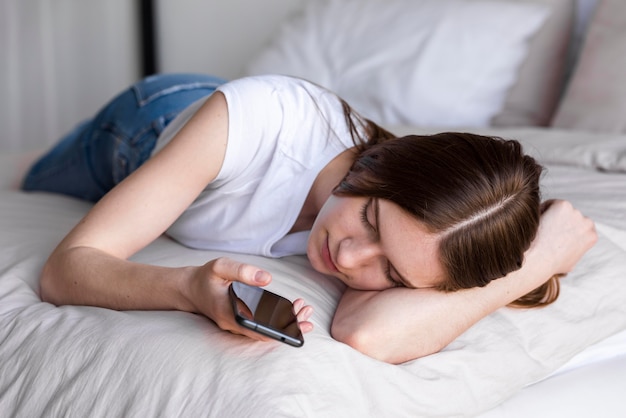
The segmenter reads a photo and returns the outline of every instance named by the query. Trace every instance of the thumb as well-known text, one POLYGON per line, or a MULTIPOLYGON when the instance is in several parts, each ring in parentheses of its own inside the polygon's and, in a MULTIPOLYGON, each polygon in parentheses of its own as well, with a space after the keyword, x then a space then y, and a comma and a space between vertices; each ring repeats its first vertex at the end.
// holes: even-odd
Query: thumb
POLYGON ((222 257, 213 261, 213 269, 215 274, 225 280, 230 281, 236 281, 255 286, 266 286, 271 280, 271 273, 252 265, 239 262, 226 257, 222 257))

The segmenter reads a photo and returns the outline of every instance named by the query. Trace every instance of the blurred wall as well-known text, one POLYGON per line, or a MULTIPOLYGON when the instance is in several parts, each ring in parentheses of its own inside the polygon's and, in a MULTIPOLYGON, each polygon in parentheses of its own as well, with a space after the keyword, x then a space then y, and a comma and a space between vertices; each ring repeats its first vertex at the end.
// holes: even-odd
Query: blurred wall
MULTIPOLYGON (((141 55, 139 37, 138 0, 0 0, 0 151, 27 150, 49 145, 83 118, 89 117, 114 94, 141 77, 141 55)), ((157 68, 159 72, 203 72, 231 79, 241 76, 246 64, 275 34, 281 21, 302 9, 308 0, 153 0, 156 15, 155 24, 157 32, 157 68)), ((582 32, 597 0, 577 0, 579 19, 577 30, 577 44, 582 40, 582 32)))
MULTIPOLYGON (((141 77, 141 56, 138 0, 0 0, 0 153, 46 148, 81 120, 91 116, 113 95, 141 77)), ((209 73, 232 79, 240 75, 244 64, 272 35, 281 20, 302 7, 306 0, 154 0, 157 35, 157 71, 162 72, 184 71, 209 73)))
POLYGON ((293 13, 303 8, 306 0, 264 0, 260 1, 240 0, 156 0, 159 52, 159 70, 166 72, 179 71, 208 73, 230 79, 242 76, 243 67, 251 58, 254 53, 267 42, 275 32, 280 22, 293 13))
POLYGON ((139 77, 140 67, 136 3, 129 0, 0 0, 0 152, 31 150, 47 146, 81 120, 92 115, 106 100, 139 77))

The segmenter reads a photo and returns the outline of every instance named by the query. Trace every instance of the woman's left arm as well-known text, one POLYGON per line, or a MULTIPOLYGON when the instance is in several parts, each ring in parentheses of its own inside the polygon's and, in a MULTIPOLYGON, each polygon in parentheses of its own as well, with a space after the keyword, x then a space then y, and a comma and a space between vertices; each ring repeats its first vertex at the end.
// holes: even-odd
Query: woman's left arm
POLYGON ((331 330, 333 337, 374 358, 391 363, 400 363, 434 353, 442 349, 470 327, 489 314, 537 288, 555 274, 570 272, 585 252, 595 244, 597 237, 593 221, 585 217, 567 201, 555 201, 542 216, 536 239, 526 253, 522 268, 490 283, 484 287, 448 292, 426 289, 393 288, 383 291, 359 291, 348 289, 344 294, 336 311, 331 330))

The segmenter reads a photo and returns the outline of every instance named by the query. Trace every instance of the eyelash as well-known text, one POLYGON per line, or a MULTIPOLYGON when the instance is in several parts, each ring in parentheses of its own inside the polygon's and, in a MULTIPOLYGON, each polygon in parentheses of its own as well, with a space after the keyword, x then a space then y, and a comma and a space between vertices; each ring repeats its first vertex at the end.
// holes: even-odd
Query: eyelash
POLYGON ((372 201, 370 198, 363 206, 360 212, 360 217, 363 224, 368 229, 372 231, 376 232, 376 230, 374 226, 370 223, 368 218, 367 215, 367 211, 372 201))
POLYGON ((389 265, 388 261, 385 270, 385 276, 388 281, 394 286, 392 287, 403 287, 404 285, 396 280, 391 276, 390 267, 390 263, 389 265))
MULTIPOLYGON (((360 217, 363 224, 366 228, 374 232, 377 232, 376 228, 369 221, 367 215, 367 211, 372 202, 372 199, 369 199, 362 207, 360 213, 360 217)), ((385 278, 395 287, 399 287, 403 286, 403 284, 394 279, 391 275, 391 265, 387 261, 384 273, 385 278)))

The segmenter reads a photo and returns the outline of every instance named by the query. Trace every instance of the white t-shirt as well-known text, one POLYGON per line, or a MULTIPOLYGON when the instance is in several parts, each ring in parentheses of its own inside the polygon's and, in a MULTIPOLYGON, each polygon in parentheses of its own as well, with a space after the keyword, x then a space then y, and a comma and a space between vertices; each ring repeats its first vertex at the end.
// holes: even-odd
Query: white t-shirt
MULTIPOLYGON (((228 144, 223 165, 217 177, 167 231, 170 236, 188 247, 277 257, 305 253, 308 232, 288 234, 296 220, 317 174, 338 154, 354 145, 346 123, 342 107, 336 95, 305 80, 283 76, 257 76, 232 81, 217 88, 225 95, 228 106, 229 120, 228 144)), ((206 97, 190 106, 169 125, 157 142, 156 153, 182 127, 204 102, 206 97)))

